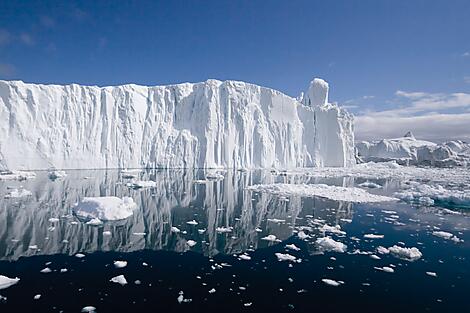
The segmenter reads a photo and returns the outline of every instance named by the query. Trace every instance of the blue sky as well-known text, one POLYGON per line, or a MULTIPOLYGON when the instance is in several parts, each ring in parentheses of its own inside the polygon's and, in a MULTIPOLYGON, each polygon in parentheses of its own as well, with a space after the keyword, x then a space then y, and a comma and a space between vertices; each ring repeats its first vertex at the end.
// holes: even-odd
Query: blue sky
POLYGON ((242 80, 274 88, 296 97, 314 76, 323 78, 331 84, 330 99, 345 106, 357 116, 356 130, 359 138, 386 137, 399 135, 410 128, 419 136, 437 140, 445 138, 470 138, 470 1, 449 0, 445 1, 366 1, 218 1, 0 1, 0 79, 20 79, 28 82, 45 83, 107 85, 130 83, 152 85, 205 80, 209 78, 242 80), (429 130, 429 122, 437 123, 433 134, 429 130))

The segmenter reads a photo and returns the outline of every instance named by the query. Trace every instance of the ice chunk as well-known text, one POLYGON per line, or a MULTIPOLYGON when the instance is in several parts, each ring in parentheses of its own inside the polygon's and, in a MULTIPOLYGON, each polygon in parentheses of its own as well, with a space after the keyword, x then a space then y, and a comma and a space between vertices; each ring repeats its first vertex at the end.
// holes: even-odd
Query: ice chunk
POLYGON ((380 239, 384 238, 384 235, 374 234, 364 234, 364 238, 369 239, 380 239))
POLYGON ((122 286, 126 285, 127 283, 127 281, 125 277, 123 276, 125 275, 119 275, 117 276, 116 276, 110 279, 110 282, 117 283, 121 285, 122 286))
POLYGON ((360 203, 369 202, 378 202, 395 201, 396 199, 390 197, 372 194, 363 189, 354 187, 341 187, 322 184, 290 184, 279 183, 275 184, 265 184, 255 185, 247 187, 248 190, 285 196, 295 196, 312 197, 316 196, 333 200, 340 201, 356 202, 360 203))
POLYGON ((55 170, 54 171, 50 171, 48 174, 48 176, 51 180, 55 180, 57 179, 66 177, 67 175, 65 171, 55 170))
POLYGON ((20 198, 32 196, 32 192, 28 190, 21 188, 18 189, 14 188, 15 189, 11 189, 4 197, 5 198, 20 198))
POLYGON ((127 184, 127 186, 131 188, 137 189, 144 188, 155 188, 156 186, 156 182, 154 181, 134 181, 127 184))
POLYGON ((121 220, 131 216, 136 206, 132 198, 128 197, 119 198, 112 196, 108 196, 106 197, 85 197, 81 202, 77 203, 73 209, 74 213, 81 218, 92 219, 98 219, 104 221, 121 220))
POLYGON ((326 284, 331 286, 335 286, 335 287, 340 285, 340 282, 339 282, 335 280, 325 278, 321 280, 323 281, 322 282, 326 284))
POLYGON ((33 179, 37 176, 34 172, 22 171, 0 171, 0 181, 5 180, 22 180, 33 179))
POLYGON ((390 273, 394 273, 394 269, 390 267, 384 266, 382 267, 374 267, 374 269, 385 272, 390 273))
POLYGON ((449 232, 441 231, 434 231, 432 234, 435 236, 448 240, 451 240, 455 242, 460 242, 461 240, 456 236, 449 232))
POLYGON ((324 252, 328 252, 330 251, 343 253, 347 250, 347 246, 344 244, 329 237, 325 237, 321 238, 318 238, 315 242, 316 245, 319 250, 320 251, 324 252))
POLYGON ((193 240, 189 240, 186 242, 189 247, 192 247, 196 245, 197 243, 197 242, 193 240))
POLYGON ((277 257, 278 261, 288 261, 292 262, 297 260, 297 258, 296 257, 289 254, 277 253, 275 253, 276 257, 277 257))
POLYGON ((114 263, 113 263, 116 268, 123 268, 127 266, 127 261, 114 261, 114 263))
POLYGON ((5 289, 13 285, 17 284, 20 280, 20 279, 16 277, 17 278, 10 278, 6 276, 0 275, 0 290, 3 289, 5 289))
POLYGON ((83 307, 81 311, 83 313, 91 313, 96 312, 96 308, 93 306, 85 306, 87 307, 83 307))
POLYGON ((398 258, 409 261, 414 261, 420 259, 422 256, 422 254, 418 248, 414 247, 410 248, 402 247, 395 245, 387 249, 391 254, 398 258))

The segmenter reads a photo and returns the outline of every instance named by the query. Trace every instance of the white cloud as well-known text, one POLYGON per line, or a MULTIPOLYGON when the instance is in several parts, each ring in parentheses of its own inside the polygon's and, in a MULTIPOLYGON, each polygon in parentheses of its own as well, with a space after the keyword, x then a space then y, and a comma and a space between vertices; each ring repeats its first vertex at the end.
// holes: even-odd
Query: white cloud
POLYGON ((401 136, 410 129, 419 138, 438 141, 449 139, 470 139, 470 94, 466 93, 452 93, 448 94, 440 93, 412 92, 397 91, 394 103, 401 103, 402 105, 396 109, 380 111, 367 111, 363 112, 357 116, 355 122, 356 138, 360 140, 364 140, 396 137, 401 136))
POLYGON ((464 52, 462 55, 462 57, 470 57, 470 51, 466 51, 468 52, 464 52))
POLYGON ((35 42, 31 35, 27 33, 21 33, 19 38, 23 44, 31 46, 35 44, 35 42))

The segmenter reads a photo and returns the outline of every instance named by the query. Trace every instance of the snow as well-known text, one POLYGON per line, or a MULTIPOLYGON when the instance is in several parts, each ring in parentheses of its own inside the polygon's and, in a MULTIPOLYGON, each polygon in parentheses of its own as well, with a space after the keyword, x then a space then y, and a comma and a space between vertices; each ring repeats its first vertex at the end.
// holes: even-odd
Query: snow
POLYGON ((32 192, 28 190, 22 188, 16 189, 18 188, 13 188, 15 189, 11 189, 4 197, 5 198, 20 198, 32 196, 32 192))
POLYGON ((311 84, 302 103, 295 99, 275 90, 243 82, 210 80, 199 83, 184 83, 175 85, 147 87, 132 84, 112 87, 28 84, 20 81, 0 81, 0 118, 8 127, 0 127, 0 163, 6 169, 34 169, 133 168, 276 168, 332 166, 349 166, 355 163, 354 150, 353 117, 343 109, 328 103, 328 88, 326 82, 315 78, 311 84))
POLYGON ((320 252, 336 252, 343 253, 347 250, 347 246, 344 244, 338 241, 336 241, 330 237, 324 237, 320 238, 317 238, 315 242, 316 245, 320 252))
POLYGON ((422 254, 418 248, 414 247, 410 248, 402 247, 395 245, 387 249, 391 254, 401 259, 409 261, 414 261, 420 259, 422 256, 422 254))
POLYGON ((90 219, 98 219, 104 221, 120 220, 125 219, 131 216, 136 206, 132 198, 128 197, 119 198, 112 196, 105 197, 84 197, 81 202, 77 203, 73 209, 74 213, 81 218, 90 219))
POLYGON ((378 202, 395 201, 396 199, 390 197, 372 194, 360 188, 352 187, 343 187, 320 184, 293 184, 277 183, 275 184, 262 184, 249 186, 247 189, 252 191, 272 194, 284 196, 294 196, 313 197, 315 196, 329 199, 337 201, 344 201, 361 203, 370 202, 378 202))
POLYGON ((114 263, 113 263, 116 269, 117 268, 123 268, 127 266, 127 261, 114 261, 114 263))
POLYGON ((13 285, 17 284, 20 280, 19 278, 10 278, 6 276, 0 275, 0 290, 3 289, 5 289, 13 285))
POLYGON ((127 281, 125 277, 123 276, 125 275, 119 275, 117 276, 116 276, 110 279, 110 282, 116 283, 121 285, 122 286, 126 285, 127 283, 127 281))

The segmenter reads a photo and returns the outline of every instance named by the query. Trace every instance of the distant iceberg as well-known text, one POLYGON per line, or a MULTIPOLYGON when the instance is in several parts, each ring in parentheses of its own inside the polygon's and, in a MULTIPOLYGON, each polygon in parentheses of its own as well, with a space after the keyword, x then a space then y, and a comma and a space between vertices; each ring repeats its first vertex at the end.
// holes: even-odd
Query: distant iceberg
POLYGON ((420 165, 441 167, 464 166, 470 165, 470 144, 459 140, 450 141, 438 144, 429 141, 417 140, 411 132, 407 132, 403 137, 391 139, 384 139, 376 141, 361 141, 356 144, 357 156, 360 161, 368 162, 371 161, 380 162, 395 161, 402 165, 420 165))

